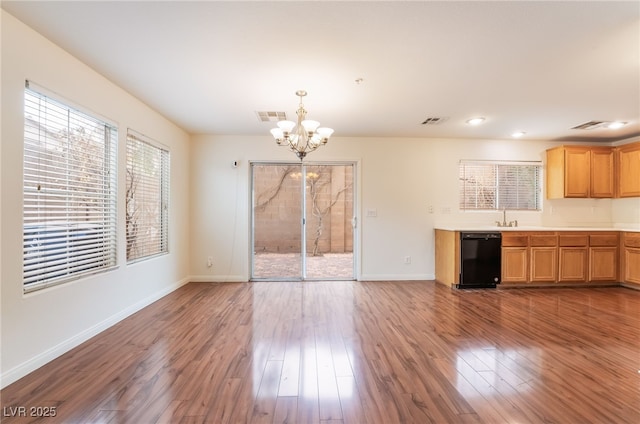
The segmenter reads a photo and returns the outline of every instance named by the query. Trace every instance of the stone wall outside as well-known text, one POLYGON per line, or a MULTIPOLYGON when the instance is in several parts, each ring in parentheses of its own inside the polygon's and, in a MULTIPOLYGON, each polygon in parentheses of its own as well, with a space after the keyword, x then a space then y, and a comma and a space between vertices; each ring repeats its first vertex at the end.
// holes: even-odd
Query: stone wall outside
MULTIPOLYGON (((280 253, 298 253, 301 249, 300 221, 301 213, 301 168, 297 166, 273 165, 255 165, 254 170, 254 203, 256 207, 254 213, 254 242, 255 252, 280 253)), ((306 254, 313 254, 315 249, 315 241, 318 237, 317 254, 330 253, 348 253, 353 251, 353 231, 351 223, 353 212, 353 165, 313 165, 307 167, 306 201, 307 219, 306 231, 307 243, 306 254), (318 236, 318 222, 322 221, 320 235, 318 236)))

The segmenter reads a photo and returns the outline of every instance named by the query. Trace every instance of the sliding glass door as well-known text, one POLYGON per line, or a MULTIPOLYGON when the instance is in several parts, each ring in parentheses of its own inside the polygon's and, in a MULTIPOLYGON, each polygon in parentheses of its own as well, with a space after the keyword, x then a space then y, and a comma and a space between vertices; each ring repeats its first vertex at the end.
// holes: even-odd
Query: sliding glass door
POLYGON ((267 163, 252 163, 252 265, 251 275, 253 280, 353 280, 355 273, 354 252, 355 218, 354 209, 355 165, 351 163, 267 163))
POLYGON ((295 172, 300 173, 300 165, 290 164, 252 164, 252 208, 253 236, 252 279, 302 279, 302 228, 301 224, 302 208, 302 191, 299 179, 294 178, 295 172))

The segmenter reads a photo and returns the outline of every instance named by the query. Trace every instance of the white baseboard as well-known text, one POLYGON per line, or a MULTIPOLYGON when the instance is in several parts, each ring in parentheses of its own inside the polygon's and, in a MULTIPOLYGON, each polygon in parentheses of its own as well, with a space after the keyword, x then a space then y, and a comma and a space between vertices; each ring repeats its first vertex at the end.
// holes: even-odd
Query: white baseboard
POLYGON ((360 281, 405 281, 428 280, 435 280, 435 274, 363 274, 357 279, 360 281))
POLYGON ((193 275, 189 277, 189 282, 248 282, 247 276, 239 275, 193 275))
MULTIPOLYGON (((358 279, 358 281, 405 281, 428 280, 435 280, 435 274, 363 274, 358 279)), ((248 282, 247 276, 239 275, 193 275, 189 277, 189 282, 209 282, 213 283, 230 282, 248 282)))
POLYGON ((131 315, 172 292, 191 281, 189 278, 185 278, 155 293, 102 321, 74 336, 52 347, 5 372, 0 375, 0 389, 5 387, 67 352, 131 315))

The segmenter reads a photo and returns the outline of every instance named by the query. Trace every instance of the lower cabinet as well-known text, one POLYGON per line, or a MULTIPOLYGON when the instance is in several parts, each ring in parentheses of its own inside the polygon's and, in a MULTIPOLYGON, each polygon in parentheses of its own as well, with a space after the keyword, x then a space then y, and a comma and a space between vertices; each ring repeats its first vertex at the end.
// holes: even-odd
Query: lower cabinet
MULTIPOLYGON (((543 285, 549 283, 576 284, 617 282, 620 278, 620 236, 618 232, 559 231, 561 232, 503 232, 502 241, 502 283, 516 285, 526 283, 539 283, 543 285)), ((640 237, 631 234, 626 242, 631 244, 632 249, 627 248, 626 254, 629 258, 622 263, 626 274, 631 275, 630 283, 640 280, 640 261, 640 237)))
POLYGON ((589 281, 602 281, 613 282, 617 281, 617 275, 619 251, 617 247, 589 247, 589 281))
POLYGON ((559 247, 559 265, 558 282, 587 282, 588 249, 587 247, 559 247))
POLYGON ((621 272, 623 281, 627 283, 640 284, 640 232, 626 232, 622 234, 623 239, 622 244, 623 254, 622 261, 623 260, 621 272))
POLYGON ((555 282, 557 279, 558 249, 555 247, 530 247, 530 282, 555 282))
POLYGON ((640 284, 640 248, 625 247, 625 254, 624 281, 632 283, 640 284))
POLYGON ((502 254, 501 262, 502 270, 502 276, 501 283, 507 284, 512 283, 524 283, 528 282, 528 247, 502 247, 502 254))
MULTIPOLYGON (((605 285, 620 282, 640 287, 640 232, 595 231, 502 231, 502 282, 503 286, 533 285, 538 284, 542 286, 558 283, 566 285, 593 283, 593 285, 605 285)), ((436 280, 451 287, 459 282, 460 267, 459 260, 459 232, 436 229, 436 280)))

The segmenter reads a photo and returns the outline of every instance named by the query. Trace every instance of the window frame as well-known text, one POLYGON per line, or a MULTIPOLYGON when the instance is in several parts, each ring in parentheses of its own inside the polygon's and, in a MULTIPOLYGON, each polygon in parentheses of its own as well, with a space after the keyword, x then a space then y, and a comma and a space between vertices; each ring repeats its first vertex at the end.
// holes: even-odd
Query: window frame
POLYGON ((117 158, 118 126, 92 112, 88 112, 46 89, 25 80, 23 118, 23 198, 22 203, 23 227, 22 282, 24 294, 77 280, 90 275, 108 271, 117 267, 117 158))
MULTIPOLYGON (((458 173, 459 188, 458 189, 458 206, 461 211, 499 211, 504 209, 521 211, 526 212, 542 212, 542 189, 543 183, 542 178, 543 166, 541 161, 515 161, 475 160, 460 160, 459 164, 458 173), (520 200, 520 192, 518 191, 521 186, 517 180, 515 183, 515 199, 509 199, 506 201, 516 202, 515 207, 511 206, 505 206, 502 199, 506 196, 501 196, 501 188, 500 177, 507 174, 507 170, 505 168, 516 168, 516 173, 519 172, 518 167, 534 167, 534 179, 535 183, 528 192, 524 193, 524 197, 533 197, 532 201, 535 207, 525 207, 519 202, 526 203, 526 200, 520 200), (483 170, 494 179, 489 187, 489 191, 493 190, 495 193, 488 193, 493 195, 492 204, 490 207, 470 207, 468 200, 468 192, 466 184, 467 168, 476 168, 476 171, 484 167, 488 168, 483 170)), ((508 188, 503 188, 503 193, 508 188)), ((478 202, 476 199, 476 206, 478 202)))
MULTIPOLYGON (((169 243, 170 175, 170 151, 168 147, 128 127, 126 139, 126 169, 125 182, 126 186, 125 201, 126 260, 128 264, 139 262, 169 253, 169 243), (130 151, 134 143, 138 144, 138 149, 146 149, 144 154, 155 153, 159 154, 159 170, 156 183, 159 189, 157 202, 160 204, 158 209, 160 216, 156 223, 160 227, 159 230, 150 225, 146 219, 141 223, 147 225, 143 230, 159 232, 158 246, 154 246, 147 241, 142 247, 143 250, 153 248, 150 252, 134 255, 130 254, 132 247, 130 239, 130 220, 132 216, 130 209, 133 195, 131 191, 133 187, 130 178, 132 165, 130 151)), ((142 175, 142 182, 148 185, 153 183, 151 174, 142 175)), ((148 201, 144 205, 149 206, 148 201)), ((138 166, 143 165, 136 162, 138 166)))

